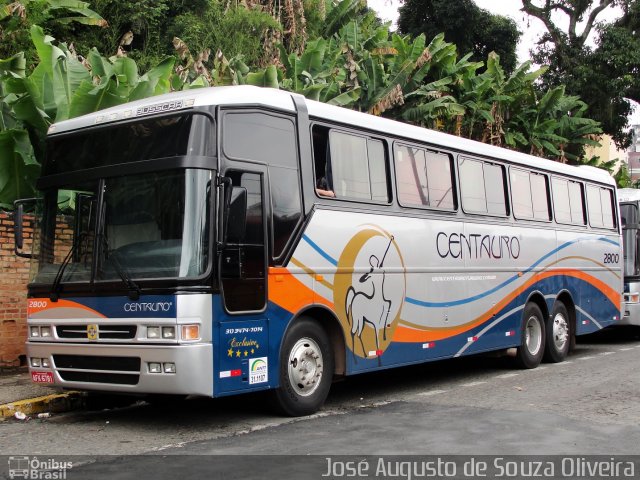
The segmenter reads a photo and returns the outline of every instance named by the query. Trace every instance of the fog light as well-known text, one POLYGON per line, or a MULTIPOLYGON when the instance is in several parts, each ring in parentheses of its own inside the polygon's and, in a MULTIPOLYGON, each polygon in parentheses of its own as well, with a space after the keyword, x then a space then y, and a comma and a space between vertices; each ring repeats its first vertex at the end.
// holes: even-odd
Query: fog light
POLYGON ((43 368, 50 368, 50 364, 49 359, 45 358, 44 357, 41 361, 41 364, 43 368))
POLYGON ((196 325, 182 325, 182 340, 196 340, 200 338, 199 331, 199 325, 195 324, 196 325))
POLYGON ((176 373, 176 370, 175 363, 164 363, 163 365, 165 374, 166 373, 176 373))
POLYGON ((32 357, 31 360, 31 366, 34 367, 40 367, 41 365, 41 360, 40 358, 36 358, 32 357))
POLYGON ((51 337, 51 327, 47 326, 43 326, 42 328, 41 326, 41 337, 45 338, 46 337, 51 337))
POLYGON ((149 372, 152 373, 161 373, 162 371, 162 365, 159 363, 154 363, 156 362, 152 363, 149 363, 149 372))
POLYGON ((30 336, 33 337, 40 337, 40 327, 35 326, 31 326, 30 329, 30 336))
POLYGON ((159 326, 151 326, 147 327, 147 338, 152 339, 159 339, 161 334, 161 330, 159 326))
POLYGON ((171 326, 169 327, 162 327, 162 338, 165 339, 175 339, 176 337, 175 331, 175 327, 171 326))

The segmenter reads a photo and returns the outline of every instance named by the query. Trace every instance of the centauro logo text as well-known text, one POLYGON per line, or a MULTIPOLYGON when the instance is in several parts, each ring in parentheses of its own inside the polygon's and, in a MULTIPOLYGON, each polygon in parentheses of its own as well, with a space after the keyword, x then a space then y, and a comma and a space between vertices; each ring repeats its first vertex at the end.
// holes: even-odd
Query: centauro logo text
POLYGON ((129 312, 168 312, 172 306, 172 302, 156 302, 154 303, 149 302, 145 303, 128 303, 124 304, 124 311, 129 312))
POLYGON ((450 257, 464 259, 464 258, 475 259, 487 258, 490 259, 518 259, 521 252, 520 240, 516 236, 490 235, 455 233, 448 234, 444 232, 439 232, 436 237, 436 245, 438 254, 442 258, 450 257))

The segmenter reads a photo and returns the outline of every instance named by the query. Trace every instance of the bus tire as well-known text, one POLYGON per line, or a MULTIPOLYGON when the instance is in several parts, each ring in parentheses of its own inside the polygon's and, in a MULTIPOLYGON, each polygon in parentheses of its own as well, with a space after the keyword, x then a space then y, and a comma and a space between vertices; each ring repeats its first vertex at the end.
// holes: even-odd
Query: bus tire
POLYGON ((546 340, 544 360, 548 362, 557 363, 564 361, 568 354, 571 342, 571 332, 570 321, 567 309, 561 301, 557 301, 554 306, 552 314, 548 321, 546 328, 546 340))
POLYGON ((300 416, 309 415, 317 411, 323 404, 327 396, 331 385, 334 368, 334 360, 330 340, 324 329, 316 322, 308 318, 301 318, 290 327, 285 336, 281 349, 279 367, 279 387, 273 392, 276 408, 282 413, 289 416, 300 416))
POLYGON ((531 369, 537 367, 541 362, 544 354, 545 346, 545 324, 542 312, 539 306, 533 302, 529 302, 525 307, 523 314, 521 338, 521 343, 517 350, 515 362, 518 367, 524 369, 531 369))

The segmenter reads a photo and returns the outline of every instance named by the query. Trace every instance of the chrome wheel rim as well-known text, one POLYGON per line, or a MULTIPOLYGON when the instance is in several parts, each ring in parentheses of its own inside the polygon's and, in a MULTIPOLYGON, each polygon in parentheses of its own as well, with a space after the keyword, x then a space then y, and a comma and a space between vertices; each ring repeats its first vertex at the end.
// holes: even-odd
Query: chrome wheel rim
POLYGON ((542 330, 541 325, 536 316, 531 316, 527 321, 525 328, 525 344, 528 351, 532 356, 536 356, 539 352, 541 348, 542 344, 542 330))
POLYGON ((557 351, 563 351, 568 341, 569 335, 569 330, 568 323, 566 319, 563 314, 559 313, 554 316, 553 321, 552 327, 553 339, 555 347, 557 351))
POLYGON ((295 344, 291 350, 288 362, 288 373, 290 383, 295 392, 301 396, 308 396, 313 394, 319 386, 323 373, 323 360, 321 350, 319 346, 313 339, 307 338, 301 338, 295 344))

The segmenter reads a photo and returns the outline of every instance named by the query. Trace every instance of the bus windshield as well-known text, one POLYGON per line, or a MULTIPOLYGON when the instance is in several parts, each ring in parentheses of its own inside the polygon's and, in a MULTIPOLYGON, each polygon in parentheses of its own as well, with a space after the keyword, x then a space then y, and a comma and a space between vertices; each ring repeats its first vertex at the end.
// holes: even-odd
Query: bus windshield
POLYGON ((640 267, 638 263, 638 212, 638 207, 634 204, 621 204, 620 207, 623 235, 624 272, 624 276, 636 276, 640 275, 640 267))
POLYGON ((36 260, 32 263, 31 282, 56 287, 63 283, 121 282, 130 285, 133 280, 176 279, 192 279, 205 275, 209 262, 208 256, 211 203, 211 180, 214 174, 215 130, 212 120, 203 113, 179 113, 129 120, 52 136, 47 141, 47 153, 40 185, 44 195, 44 210, 34 233, 36 260))
POLYGON ((207 271, 208 262, 211 188, 212 170, 182 169, 101 179, 60 189, 53 189, 46 194, 42 232, 44 236, 36 270, 32 279, 35 283, 53 284, 58 276, 60 282, 120 281, 124 276, 131 279, 194 278, 201 276, 207 271), (65 215, 54 214, 61 209, 65 215))

